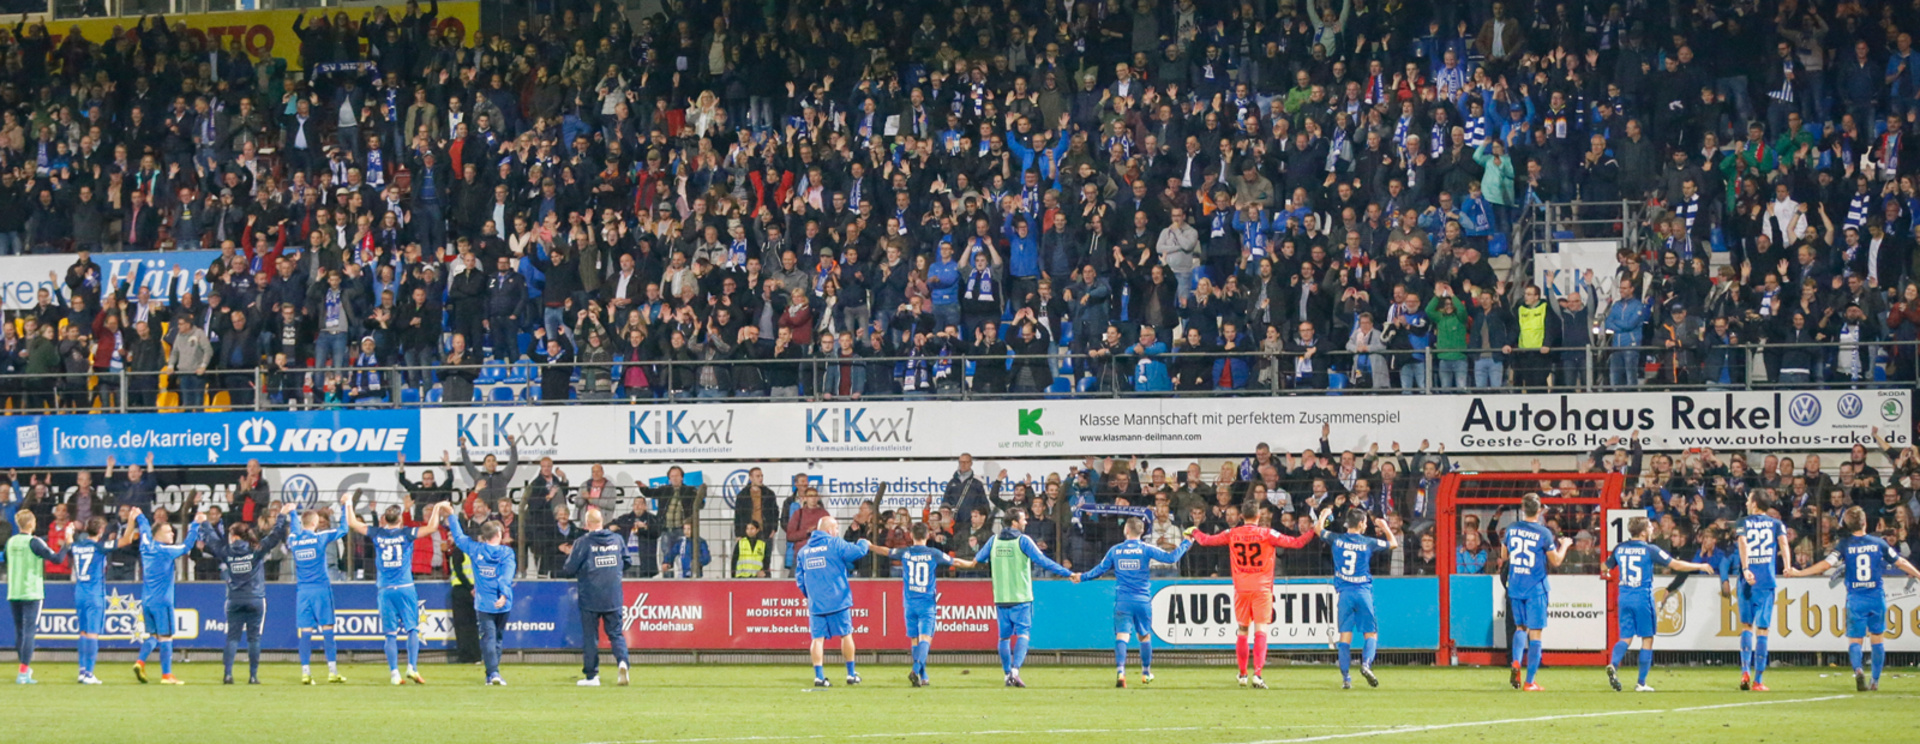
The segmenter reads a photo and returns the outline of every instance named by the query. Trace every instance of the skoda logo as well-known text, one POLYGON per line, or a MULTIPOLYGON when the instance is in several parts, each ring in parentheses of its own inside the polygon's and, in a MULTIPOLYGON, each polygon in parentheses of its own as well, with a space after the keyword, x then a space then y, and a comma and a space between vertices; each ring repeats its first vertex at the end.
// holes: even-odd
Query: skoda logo
POLYGON ((238 438, 242 446, 240 451, 249 452, 270 451, 274 440, 277 436, 277 428, 270 420, 263 418, 250 418, 240 424, 238 428, 238 438))
POLYGON ((317 484, 310 476, 303 474, 296 474, 283 481, 281 498, 283 502, 291 503, 303 510, 311 508, 318 502, 319 490, 317 484))
POLYGON ((1880 404, 1880 415, 1885 421, 1892 422, 1897 422, 1904 415, 1904 405, 1900 398, 1886 398, 1880 404))
POLYGON ((1788 407, 1788 413, 1791 420, 1799 426, 1810 426, 1818 422, 1822 413, 1822 407, 1817 397, 1811 394, 1802 393, 1794 397, 1788 407))
POLYGON ((1847 393, 1840 398, 1837 404, 1837 411, 1844 419, 1854 419, 1862 413, 1863 407, 1863 402, 1857 394, 1847 393))

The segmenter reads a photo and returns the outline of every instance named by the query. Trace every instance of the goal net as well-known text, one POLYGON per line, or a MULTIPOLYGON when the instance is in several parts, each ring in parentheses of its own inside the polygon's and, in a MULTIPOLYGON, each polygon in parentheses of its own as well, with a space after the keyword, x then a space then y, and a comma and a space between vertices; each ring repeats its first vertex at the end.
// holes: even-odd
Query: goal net
POLYGON ((1604 665, 1618 632, 1614 592, 1600 574, 1604 559, 1613 546, 1624 541, 1627 512, 1619 509, 1625 476, 1608 473, 1528 472, 1524 473, 1455 473, 1444 476, 1436 502, 1436 572, 1439 583, 1440 627, 1439 664, 1497 664, 1509 661, 1508 648, 1514 630, 1505 593, 1506 553, 1501 538, 1507 527, 1521 519, 1521 502, 1527 494, 1539 494, 1545 508, 1542 523, 1557 535, 1574 540, 1561 566, 1549 568, 1549 618, 1543 634, 1544 663, 1563 665, 1604 665))

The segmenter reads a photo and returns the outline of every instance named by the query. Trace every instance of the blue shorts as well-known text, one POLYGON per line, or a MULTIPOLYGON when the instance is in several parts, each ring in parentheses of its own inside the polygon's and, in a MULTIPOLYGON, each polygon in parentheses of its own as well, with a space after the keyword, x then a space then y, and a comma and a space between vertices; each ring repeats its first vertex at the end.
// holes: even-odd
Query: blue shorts
POLYGON ((1337 628, 1339 633, 1372 634, 1378 633, 1378 628, 1371 589, 1349 589, 1337 592, 1337 628))
POLYGON ((850 610, 843 609, 837 612, 825 614, 815 614, 810 616, 810 630, 812 639, 825 639, 849 636, 852 632, 850 610))
POLYGON ((907 638, 912 639, 922 637, 930 637, 934 635, 937 627, 937 607, 930 605, 917 606, 909 602, 905 607, 904 618, 907 638))
POLYGON ((1008 639, 1020 636, 1029 636, 1032 622, 1032 603, 1029 602, 1011 605, 996 605, 996 616, 1000 639, 1008 639))
POLYGON ((1549 598, 1545 591, 1529 597, 1509 596, 1511 619, 1519 627, 1531 630, 1541 630, 1547 626, 1549 598))
POLYGON ((382 633, 408 633, 418 629, 419 613, 417 593, 414 586, 409 586, 384 588, 379 590, 379 603, 382 633))
POLYGON ((75 613, 78 633, 99 635, 104 632, 104 621, 106 609, 105 599, 76 597, 75 604, 75 613))
POLYGON ((1620 640, 1626 640, 1630 638, 1652 638, 1658 634, 1657 617, 1653 603, 1644 599, 1628 600, 1623 596, 1618 603, 1618 635, 1620 640))
POLYGON ((296 628, 311 630, 335 624, 334 596, 330 587, 302 587, 297 590, 296 628))
POLYGON ((1743 584, 1740 589, 1739 608, 1739 617, 1742 625, 1750 625, 1758 629, 1770 629, 1775 612, 1776 592, 1773 587, 1760 588, 1743 584))
POLYGON ((1125 635, 1134 635, 1141 638, 1150 638, 1152 634, 1152 608, 1149 603, 1137 602, 1116 602, 1113 612, 1114 633, 1118 636, 1125 635))
POLYGON ((175 632, 174 606, 170 605, 155 604, 142 602, 142 614, 143 626, 147 634, 157 636, 172 636, 175 632))
POLYGON ((1847 631, 1847 638, 1862 638, 1872 635, 1884 635, 1886 631, 1886 603, 1884 598, 1860 597, 1849 596, 1847 603, 1848 618, 1847 631))

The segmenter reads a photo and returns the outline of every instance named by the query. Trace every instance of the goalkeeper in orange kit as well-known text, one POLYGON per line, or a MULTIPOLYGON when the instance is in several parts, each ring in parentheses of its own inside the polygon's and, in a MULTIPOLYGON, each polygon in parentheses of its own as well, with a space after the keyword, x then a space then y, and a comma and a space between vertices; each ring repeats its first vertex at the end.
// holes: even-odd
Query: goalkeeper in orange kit
POLYGON ((1297 537, 1290 537, 1255 523, 1258 512, 1249 507, 1235 507, 1232 511, 1239 519, 1240 525, 1219 534, 1191 533, 1195 543, 1206 546, 1228 546, 1235 593, 1236 654, 1239 665, 1239 685, 1267 689, 1262 677, 1268 646, 1266 629, 1273 617, 1274 551, 1276 547, 1301 548, 1307 545, 1315 534, 1311 530, 1297 537))

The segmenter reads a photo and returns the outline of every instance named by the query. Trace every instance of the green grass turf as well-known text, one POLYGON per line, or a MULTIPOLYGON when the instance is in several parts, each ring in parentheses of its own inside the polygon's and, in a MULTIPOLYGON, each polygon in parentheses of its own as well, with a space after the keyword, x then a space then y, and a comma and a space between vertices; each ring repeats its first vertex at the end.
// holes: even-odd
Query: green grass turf
POLYGON ((1004 689, 997 668, 934 667, 934 687, 911 690, 901 666, 864 666, 865 684, 846 689, 839 664, 829 667, 836 686, 816 691, 806 666, 636 666, 633 687, 610 686, 577 689, 578 667, 524 664, 503 669, 511 687, 484 688, 478 667, 426 666, 427 686, 389 687, 383 665, 346 666, 347 686, 299 687, 297 666, 263 666, 263 686, 221 686, 218 665, 199 662, 175 667, 188 686, 139 685, 125 663, 101 664, 104 686, 77 687, 70 664, 39 665, 37 686, 0 685, 0 710, 7 713, 0 740, 8 742, 69 742, 89 731, 148 744, 221 741, 321 743, 405 741, 568 744, 603 742, 872 742, 1117 743, 1243 744, 1314 741, 1485 742, 1489 736, 1541 742, 1729 742, 1808 741, 1840 736, 1857 741, 1913 741, 1912 718, 1920 682, 1909 669, 1885 679, 1879 693, 1855 694, 1850 675, 1835 669, 1780 669, 1769 673, 1770 693, 1739 693, 1734 674, 1722 669, 1657 669, 1650 681, 1659 694, 1614 693, 1599 669, 1547 669, 1539 677, 1548 692, 1523 694, 1508 688, 1506 669, 1381 668, 1382 688, 1342 691, 1330 666, 1278 666, 1268 669, 1269 692, 1239 690, 1229 668, 1165 667, 1153 685, 1114 690, 1109 668, 1033 667, 1024 671, 1029 690, 1004 689))

